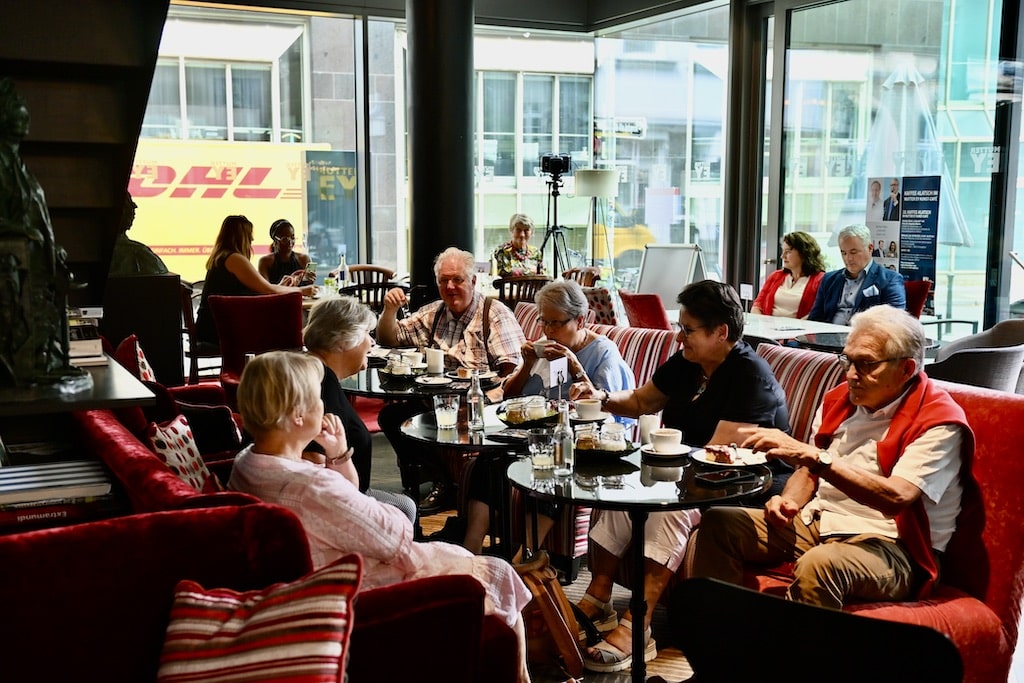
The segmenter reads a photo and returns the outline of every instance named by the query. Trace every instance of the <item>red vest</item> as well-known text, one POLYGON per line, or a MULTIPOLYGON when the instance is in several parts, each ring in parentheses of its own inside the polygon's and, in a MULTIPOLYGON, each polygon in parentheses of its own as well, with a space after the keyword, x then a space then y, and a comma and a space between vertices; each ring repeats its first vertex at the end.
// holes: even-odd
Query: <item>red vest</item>
MULTIPOLYGON (((894 415, 885 438, 877 443, 877 458, 882 474, 888 477, 907 446, 929 429, 944 424, 959 425, 963 430, 963 441, 961 451, 961 475, 963 487, 967 490, 967 481, 964 477, 970 472, 969 465, 974 446, 974 438, 963 410, 946 391, 937 388, 922 371, 894 415)), ((896 515, 895 520, 900 540, 915 561, 927 574, 917 597, 921 599, 927 597, 937 577, 938 571, 930 540, 930 529, 923 498, 919 497, 915 502, 896 515)), ((830 444, 835 431, 855 410, 855 406, 849 402, 848 385, 844 383, 826 393, 823 404, 822 424, 815 438, 818 448, 825 448, 830 444)))

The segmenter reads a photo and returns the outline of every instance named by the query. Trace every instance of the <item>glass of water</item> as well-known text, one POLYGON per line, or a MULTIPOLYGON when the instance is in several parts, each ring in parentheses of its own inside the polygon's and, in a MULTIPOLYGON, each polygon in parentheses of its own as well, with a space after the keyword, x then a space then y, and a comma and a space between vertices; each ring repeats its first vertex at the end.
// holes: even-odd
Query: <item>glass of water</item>
POLYGON ((535 470, 550 470, 554 468, 554 441, 552 429, 546 428, 534 428, 529 430, 528 439, 528 444, 531 457, 532 468, 535 470))
POLYGON ((436 424, 439 430, 452 430, 456 428, 458 412, 460 403, 460 398, 459 394, 451 393, 443 393, 433 395, 433 400, 436 424))

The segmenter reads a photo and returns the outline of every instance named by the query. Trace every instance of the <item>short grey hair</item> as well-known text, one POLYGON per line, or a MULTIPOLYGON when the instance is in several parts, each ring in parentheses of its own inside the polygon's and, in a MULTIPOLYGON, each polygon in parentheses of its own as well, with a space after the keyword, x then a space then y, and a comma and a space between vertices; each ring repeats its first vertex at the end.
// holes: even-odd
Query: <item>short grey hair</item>
POLYGON ((573 318, 586 315, 589 309, 589 303, 580 285, 574 281, 561 279, 550 282, 541 288, 535 295, 535 303, 539 306, 546 305, 564 312, 573 318))
POLYGON ((525 214, 521 213, 516 213, 511 216, 509 223, 509 231, 512 232, 517 225, 522 225, 532 230, 536 229, 532 218, 525 214))
POLYGON ((887 358, 915 358, 918 373, 924 366, 924 355, 926 344, 925 332, 920 321, 903 309, 885 304, 872 307, 853 316, 850 322, 852 328, 850 335, 863 334, 884 340, 883 350, 887 358))
POLYGON ((363 341, 367 333, 376 326, 376 316, 370 308, 354 297, 342 296, 322 299, 311 310, 307 324, 303 331, 304 345, 311 351, 323 351, 346 350, 353 348, 363 341))
POLYGON ((470 252, 453 246, 446 249, 437 256, 434 261, 433 268, 436 280, 439 276, 442 263, 447 260, 452 259, 461 261, 463 268, 463 272, 467 279, 474 277, 476 271, 475 256, 470 252))
POLYGON ((870 249, 871 241, 872 237, 870 231, 866 225, 860 224, 851 224, 840 229, 837 235, 837 243, 848 237, 855 237, 859 239, 864 247, 870 249))

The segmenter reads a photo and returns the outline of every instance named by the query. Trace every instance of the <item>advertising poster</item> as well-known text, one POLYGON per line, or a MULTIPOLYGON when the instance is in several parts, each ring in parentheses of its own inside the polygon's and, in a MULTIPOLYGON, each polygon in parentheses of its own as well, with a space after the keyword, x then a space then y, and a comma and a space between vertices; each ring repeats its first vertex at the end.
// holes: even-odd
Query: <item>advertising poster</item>
POLYGON ((872 177, 868 179, 865 222, 872 234, 871 251, 875 262, 886 268, 899 271, 907 280, 935 280, 937 236, 938 232, 941 176, 872 177))
POLYGON ((317 283, 322 285, 324 276, 338 265, 341 257, 345 256, 347 263, 356 263, 359 259, 358 225, 356 190, 356 156, 354 151, 311 151, 305 152, 307 220, 307 247, 311 260, 317 263, 317 283))

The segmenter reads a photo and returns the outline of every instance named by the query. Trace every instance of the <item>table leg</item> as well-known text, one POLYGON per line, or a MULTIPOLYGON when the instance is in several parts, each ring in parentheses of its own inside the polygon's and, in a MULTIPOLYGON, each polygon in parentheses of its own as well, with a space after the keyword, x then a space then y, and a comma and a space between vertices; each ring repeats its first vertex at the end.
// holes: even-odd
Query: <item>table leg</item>
POLYGON ((647 511, 640 509, 631 509, 629 513, 632 526, 632 537, 631 542, 633 565, 633 586, 630 603, 630 612, 633 625, 632 640, 633 657, 631 671, 631 680, 635 683, 644 683, 646 676, 646 664, 644 660, 645 640, 645 630, 644 625, 648 606, 645 597, 645 563, 644 552, 645 524, 648 517, 647 511))

